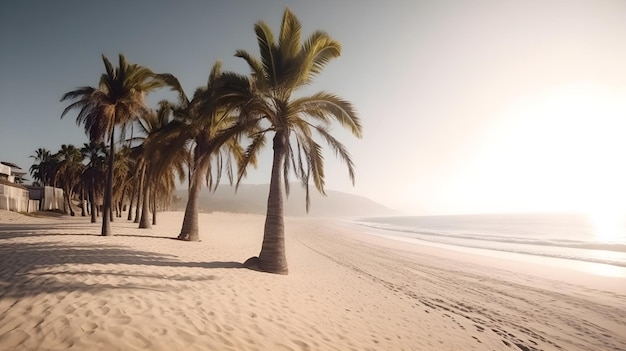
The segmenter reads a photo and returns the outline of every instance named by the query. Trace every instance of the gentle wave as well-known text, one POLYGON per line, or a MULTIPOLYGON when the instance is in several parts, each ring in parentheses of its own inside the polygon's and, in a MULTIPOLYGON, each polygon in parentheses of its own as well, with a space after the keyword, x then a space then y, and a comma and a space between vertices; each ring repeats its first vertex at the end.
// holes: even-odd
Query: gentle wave
POLYGON ((473 234, 454 234, 398 227, 387 225, 353 221, 352 223, 371 228, 388 230, 392 231, 438 237, 453 238, 505 243, 561 247, 568 248, 622 252, 626 253, 626 244, 614 243, 594 243, 583 241, 555 239, 546 240, 512 237, 506 237, 481 234, 471 235, 473 234))
POLYGON ((497 251, 581 261, 626 267, 626 244, 616 243, 596 243, 587 241, 567 240, 559 240, 551 239, 547 240, 517 237, 509 237, 481 234, 463 234, 439 232, 364 221, 351 221, 351 223, 368 228, 387 231, 389 235, 409 239, 422 240, 435 243, 480 249, 485 249, 497 251))

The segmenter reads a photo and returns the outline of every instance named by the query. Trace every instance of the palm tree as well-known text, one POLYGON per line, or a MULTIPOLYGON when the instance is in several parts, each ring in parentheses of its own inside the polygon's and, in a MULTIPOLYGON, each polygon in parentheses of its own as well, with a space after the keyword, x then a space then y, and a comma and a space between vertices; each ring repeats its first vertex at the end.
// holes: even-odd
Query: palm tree
POLYGON ((58 168, 54 179, 59 183, 63 189, 66 202, 71 216, 75 216, 75 213, 71 204, 71 200, 73 196, 75 186, 80 182, 80 176, 83 170, 82 155, 79 149, 72 145, 63 144, 60 150, 56 155, 58 162, 58 168))
MULTIPOLYGON (((152 154, 156 150, 163 150, 163 145, 167 145, 167 150, 177 150, 181 152, 190 148, 189 169, 189 194, 182 227, 178 239, 188 241, 199 241, 198 217, 199 213, 198 202, 203 180, 207 183, 210 190, 214 190, 219 184, 224 167, 232 183, 233 178, 232 159, 241 160, 244 151, 239 142, 240 137, 247 129, 237 127, 237 120, 229 106, 236 106, 235 100, 241 104, 244 100, 238 95, 228 93, 237 88, 244 89, 236 85, 241 82, 234 73, 221 73, 221 62, 216 62, 213 66, 206 86, 197 89, 192 100, 189 100, 177 80, 173 76, 168 85, 178 87, 179 97, 179 104, 172 107, 175 117, 163 130, 155 141, 156 148, 150 148, 152 154), (223 88, 229 86, 229 91, 223 88)), ((150 159, 161 160, 154 167, 162 168, 170 162, 172 158, 183 160, 182 156, 177 156, 170 152, 150 159)))
POLYGON ((301 25, 293 13, 287 7, 283 16, 278 41, 276 41, 269 26, 263 22, 259 22, 254 26, 260 51, 260 59, 242 50, 238 50, 235 56, 243 58, 251 68, 253 82, 259 93, 257 112, 270 125, 255 136, 248 150, 248 160, 265 144, 265 135, 273 131, 273 162, 262 248, 258 257, 248 261, 249 265, 257 265, 259 269, 274 273, 288 274, 288 269, 284 249, 283 188, 288 196, 288 175, 292 169, 306 190, 306 209, 310 206, 309 183, 311 177, 317 190, 323 194, 325 181, 322 148, 314 138, 314 132, 332 148, 337 156, 346 163, 350 177, 354 184, 354 165, 345 147, 328 132, 331 121, 336 121, 358 138, 362 136, 362 128, 353 106, 347 101, 333 94, 322 91, 308 96, 296 97, 292 96, 297 90, 310 84, 330 60, 339 56, 341 49, 340 44, 323 31, 316 31, 301 44, 301 25))
POLYGON ((129 175, 131 175, 131 168, 134 161, 131 156, 132 149, 127 145, 123 145, 116 154, 114 164, 115 174, 113 180, 113 195, 112 210, 115 210, 115 216, 111 215, 111 221, 115 217, 121 217, 121 213, 126 191, 130 182, 129 175))
POLYGON ((105 163, 107 156, 107 150, 104 143, 84 143, 83 147, 81 150, 84 159, 89 160, 83 171, 83 183, 87 185, 90 207, 91 223, 95 223, 97 210, 96 209, 97 203, 96 198, 96 193, 100 193, 99 186, 105 178, 105 163))
POLYGON ((35 159, 35 163, 31 166, 29 170, 33 180, 43 186, 51 184, 52 175, 53 169, 54 158, 50 151, 44 148, 40 148, 36 150, 35 155, 31 155, 30 157, 35 159))
POLYGON ((181 181, 185 176, 184 167, 187 151, 181 148, 173 149, 161 144, 156 140, 168 125, 171 117, 171 105, 166 101, 160 101, 157 112, 151 111, 145 114, 137 122, 141 136, 131 140, 142 142, 136 148, 139 153, 137 164, 139 165, 142 179, 141 191, 143 192, 141 210, 141 218, 139 222, 139 228, 150 228, 149 213, 152 206, 153 223, 155 224, 156 201, 159 189, 169 193, 175 186, 174 174, 178 174, 181 181), (161 159, 167 159, 167 162, 162 162, 161 159))
POLYGON ((78 108, 79 112, 75 122, 79 125, 83 124, 90 141, 98 142, 106 137, 109 141, 109 160, 107 182, 104 204, 103 224, 101 234, 107 236, 112 235, 110 227, 114 172, 115 138, 115 126, 121 126, 121 133, 123 137, 127 125, 148 109, 143 99, 147 93, 164 85, 163 81, 148 68, 127 62, 125 56, 120 53, 118 66, 114 68, 106 56, 102 55, 106 72, 101 76, 98 88, 86 86, 64 94, 61 101, 69 100, 73 101, 62 113, 61 118, 71 110, 78 108))

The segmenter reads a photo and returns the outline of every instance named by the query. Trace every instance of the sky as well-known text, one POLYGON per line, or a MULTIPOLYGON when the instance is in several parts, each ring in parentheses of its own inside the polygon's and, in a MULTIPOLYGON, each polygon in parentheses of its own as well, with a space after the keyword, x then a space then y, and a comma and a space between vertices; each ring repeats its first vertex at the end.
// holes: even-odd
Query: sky
MULTIPOLYGON (((75 123, 75 112, 59 119, 65 104, 59 101, 63 93, 85 85, 96 86, 103 69, 102 53, 115 62, 120 52, 131 62, 176 75, 189 94, 205 83, 214 61, 222 59, 224 69, 248 74, 245 63, 232 55, 239 48, 258 55, 253 25, 261 19, 277 32, 285 6, 291 8, 301 22, 305 36, 320 28, 342 44, 342 55, 328 65, 307 91, 331 91, 354 103, 363 124, 363 139, 356 139, 336 125, 332 131, 349 148, 356 165, 356 183, 353 188, 344 165, 329 151, 326 155, 327 188, 362 195, 407 214, 440 214, 558 211, 616 212, 626 208, 626 0, 534 0, 514 1, 482 0, 404 1, 100 1, 0 1, 0 161, 15 162, 27 171, 37 148, 43 147, 56 152, 62 144, 82 145, 88 139, 75 123)), ((258 170, 251 172, 245 183, 257 184, 270 182, 271 148, 266 149, 258 170)))

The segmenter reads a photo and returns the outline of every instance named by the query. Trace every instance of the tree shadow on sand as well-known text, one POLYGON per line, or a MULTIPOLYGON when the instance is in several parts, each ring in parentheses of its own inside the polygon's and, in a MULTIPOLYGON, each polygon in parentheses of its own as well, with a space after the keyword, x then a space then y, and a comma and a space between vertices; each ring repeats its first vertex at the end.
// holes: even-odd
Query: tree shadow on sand
POLYGON ((27 243, 5 240, 0 240, 0 298, 29 296, 45 293, 84 291, 95 293, 110 289, 144 289, 163 291, 171 290, 171 283, 177 281, 207 281, 217 279, 214 275, 207 275, 183 269, 174 273, 170 270, 161 271, 152 269, 156 267, 197 268, 213 269, 218 268, 243 268, 243 264, 236 262, 186 262, 177 260, 176 256, 160 253, 136 250, 121 246, 88 244, 70 245, 60 242, 27 243), (121 264, 140 267, 123 268, 112 266, 121 264), (130 279, 117 279, 109 280, 110 276, 123 276, 130 279), (84 265, 102 265, 86 269, 84 265), (134 280, 144 283, 128 283, 134 280), (197 274, 183 275, 190 272, 197 274), (98 283, 103 281, 115 283, 98 283))

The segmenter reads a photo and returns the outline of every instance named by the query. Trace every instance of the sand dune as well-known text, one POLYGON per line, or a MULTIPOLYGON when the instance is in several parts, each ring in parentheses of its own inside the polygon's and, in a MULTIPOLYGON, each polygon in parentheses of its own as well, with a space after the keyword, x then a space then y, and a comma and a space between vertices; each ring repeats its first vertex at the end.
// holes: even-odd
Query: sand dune
POLYGON ((88 218, 32 218, 0 211, 0 350, 436 350, 626 350, 626 297, 623 291, 585 280, 586 275, 572 272, 574 279, 565 280, 519 270, 503 265, 498 268, 484 260, 439 249, 404 245, 366 236, 341 224, 304 219, 287 220, 289 276, 260 273, 242 268, 241 263, 260 249, 263 221, 262 216, 215 213, 201 216, 201 243, 188 243, 170 239, 178 234, 183 213, 171 212, 159 216, 160 224, 149 230, 140 230, 124 219, 113 222, 114 237, 98 237, 100 226, 90 224, 88 218))

